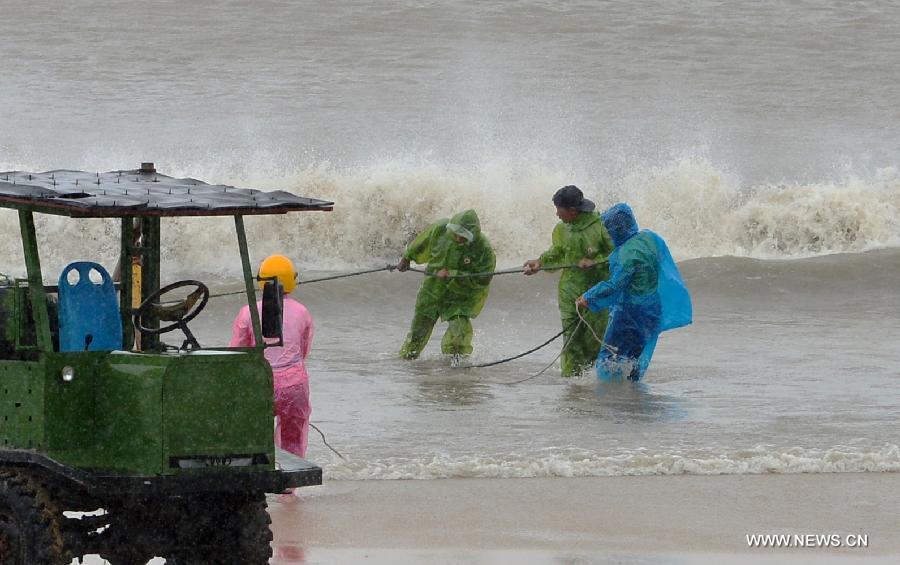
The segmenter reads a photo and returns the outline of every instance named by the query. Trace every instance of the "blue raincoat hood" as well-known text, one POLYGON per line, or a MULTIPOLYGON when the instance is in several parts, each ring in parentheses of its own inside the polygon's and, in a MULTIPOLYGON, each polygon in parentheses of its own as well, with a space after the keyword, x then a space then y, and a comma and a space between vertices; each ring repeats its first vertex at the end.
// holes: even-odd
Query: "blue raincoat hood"
POLYGON ((618 203, 609 208, 601 214, 601 218, 616 247, 620 246, 633 236, 638 233, 638 225, 631 208, 626 203, 618 203))

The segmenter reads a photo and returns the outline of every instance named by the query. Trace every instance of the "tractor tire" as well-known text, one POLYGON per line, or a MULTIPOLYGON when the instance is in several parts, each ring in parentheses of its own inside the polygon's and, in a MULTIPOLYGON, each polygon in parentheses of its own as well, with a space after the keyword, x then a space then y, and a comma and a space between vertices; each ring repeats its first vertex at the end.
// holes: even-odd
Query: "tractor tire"
POLYGON ((268 564, 271 554, 272 533, 269 527, 271 521, 266 509, 265 494, 260 494, 250 497, 239 497, 211 494, 181 498, 162 498, 142 501, 139 505, 114 506, 111 510, 106 550, 99 553, 114 565, 144 564, 153 556, 164 557, 167 565, 263 565, 268 564))
POLYGON ((5 469, 0 471, 0 565, 31 565, 35 564, 58 565, 65 565, 71 562, 72 556, 66 548, 61 526, 62 513, 52 500, 44 486, 32 477, 18 471, 5 469))
POLYGON ((233 554, 239 557, 241 562, 254 565, 267 565, 272 555, 271 544, 273 540, 273 535, 270 528, 271 519, 267 511, 265 496, 260 494, 259 499, 246 501, 243 505, 240 505, 229 521, 229 527, 234 533, 235 539, 232 540, 231 547, 233 554))
POLYGON ((202 564, 207 565, 219 564, 226 565, 237 563, 249 565, 267 565, 272 555, 271 544, 273 538, 270 526, 271 520, 267 512, 264 493, 248 499, 227 499, 213 503, 209 501, 199 507, 200 515, 195 515, 184 521, 182 535, 189 534, 195 542, 189 547, 185 547, 167 559, 167 564, 188 565, 202 564))

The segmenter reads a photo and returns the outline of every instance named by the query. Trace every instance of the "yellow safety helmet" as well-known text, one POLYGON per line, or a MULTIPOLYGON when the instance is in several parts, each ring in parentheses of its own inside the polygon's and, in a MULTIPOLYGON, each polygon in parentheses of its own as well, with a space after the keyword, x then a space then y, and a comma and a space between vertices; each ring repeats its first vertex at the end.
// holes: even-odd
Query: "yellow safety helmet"
MULTIPOLYGON (((258 275, 261 278, 276 277, 283 287, 285 293, 289 293, 293 291, 296 285, 297 277, 297 273, 291 260, 282 255, 270 255, 261 262, 258 275)), ((268 281, 260 280, 260 289, 268 281)))

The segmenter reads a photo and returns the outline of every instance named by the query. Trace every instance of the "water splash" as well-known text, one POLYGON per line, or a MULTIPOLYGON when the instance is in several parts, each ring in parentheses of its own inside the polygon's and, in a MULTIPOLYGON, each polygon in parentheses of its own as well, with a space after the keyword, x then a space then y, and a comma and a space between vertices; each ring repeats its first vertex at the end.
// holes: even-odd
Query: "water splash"
MULTIPOLYGON (((790 183, 744 186, 738 179, 704 159, 691 158, 634 171, 614 183, 597 185, 575 172, 536 161, 524 165, 501 159, 463 167, 424 161, 385 161, 357 167, 338 167, 327 162, 285 170, 271 166, 254 172, 232 171, 228 178, 210 172, 206 180, 243 186, 282 187, 301 195, 333 200, 336 204, 332 213, 304 213, 270 217, 249 217, 246 222, 253 260, 273 252, 287 253, 306 269, 344 269, 395 261, 412 236, 433 221, 469 207, 476 208, 502 265, 514 265, 540 254, 549 244, 549 235, 556 220, 550 198, 557 187, 575 182, 602 208, 624 199, 632 204, 640 224, 665 236, 678 260, 726 255, 762 258, 792 258, 840 252, 857 252, 900 245, 900 179, 895 168, 880 169, 871 179, 850 178, 842 182, 790 183)), ((173 274, 202 271, 231 276, 240 272, 231 218, 164 219, 163 255, 173 274)), ((69 261, 89 257, 112 265, 116 261, 118 229, 116 221, 77 220, 40 215, 37 220, 42 253, 50 272, 57 272, 69 261)), ((0 256, 4 264, 18 265, 21 252, 15 213, 3 210, 0 228, 0 256)))
POLYGON ((888 444, 879 447, 837 446, 826 449, 800 448, 779 448, 763 445, 738 450, 656 451, 644 449, 605 454, 577 448, 549 448, 529 453, 511 453, 496 455, 458 455, 433 454, 416 458, 391 457, 367 460, 334 461, 324 466, 325 478, 329 480, 384 480, 407 479, 470 478, 587 477, 592 476, 697 474, 702 475, 736 474, 848 472, 900 472, 900 447, 888 444))

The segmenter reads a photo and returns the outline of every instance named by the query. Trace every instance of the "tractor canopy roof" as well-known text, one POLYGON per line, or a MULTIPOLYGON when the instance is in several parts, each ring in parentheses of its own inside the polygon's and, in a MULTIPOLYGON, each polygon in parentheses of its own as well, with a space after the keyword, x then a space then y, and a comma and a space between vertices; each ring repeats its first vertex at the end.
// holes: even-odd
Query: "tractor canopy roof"
POLYGON ((333 202, 299 196, 285 191, 264 191, 221 185, 211 185, 192 178, 178 179, 157 173, 151 163, 146 163, 139 169, 94 173, 69 170, 58 170, 36 173, 18 171, 0 172, 0 208, 12 208, 42 213, 85 218, 104 218, 134 216, 210 216, 280 214, 295 211, 331 211, 333 202))

